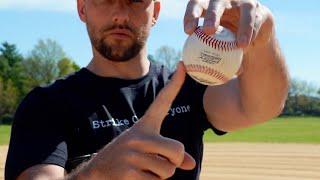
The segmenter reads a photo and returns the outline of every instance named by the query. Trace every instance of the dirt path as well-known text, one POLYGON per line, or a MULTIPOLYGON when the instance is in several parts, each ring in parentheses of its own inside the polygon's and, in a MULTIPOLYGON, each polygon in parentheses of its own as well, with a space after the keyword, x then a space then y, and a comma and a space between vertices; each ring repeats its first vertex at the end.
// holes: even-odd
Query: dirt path
POLYGON ((268 144, 258 143, 254 144, 238 143, 213 143, 211 144, 206 144, 203 163, 203 168, 200 180, 210 180, 214 179, 223 180, 320 180, 320 145, 300 144, 268 144))
POLYGON ((7 146, 0 146, 0 180, 4 179, 4 168, 6 156, 8 148, 7 146))
MULTIPOLYGON (((302 144, 275 144, 253 143, 248 144, 244 143, 210 143, 205 145, 205 149, 202 172, 200 180, 211 180, 215 179, 220 180, 320 180, 320 145, 302 144)), ((7 152, 7 146, 0 146, 0 179, 3 179, 4 174, 3 172, 4 168, 5 156, 7 152)))

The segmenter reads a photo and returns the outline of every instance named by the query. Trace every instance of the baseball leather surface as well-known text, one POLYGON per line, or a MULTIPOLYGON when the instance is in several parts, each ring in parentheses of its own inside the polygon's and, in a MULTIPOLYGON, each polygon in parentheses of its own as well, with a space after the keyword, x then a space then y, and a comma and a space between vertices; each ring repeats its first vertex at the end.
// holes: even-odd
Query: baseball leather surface
POLYGON ((237 47, 235 35, 231 31, 226 28, 219 26, 217 32, 213 35, 207 35, 202 31, 202 27, 198 27, 192 35, 188 37, 185 43, 183 50, 183 61, 185 65, 187 72, 193 79, 202 84, 208 85, 210 86, 224 84, 235 76, 241 65, 242 61, 243 54, 243 50, 237 47))

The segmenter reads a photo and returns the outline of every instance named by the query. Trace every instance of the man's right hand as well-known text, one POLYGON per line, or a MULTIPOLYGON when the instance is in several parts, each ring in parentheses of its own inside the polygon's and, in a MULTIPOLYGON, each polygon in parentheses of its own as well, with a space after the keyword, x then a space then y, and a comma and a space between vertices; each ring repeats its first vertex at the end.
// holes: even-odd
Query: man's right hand
POLYGON ((177 167, 186 170, 192 170, 195 166, 195 161, 189 154, 185 152, 183 144, 175 140, 164 137, 160 135, 161 124, 166 116, 172 103, 179 91, 184 81, 185 75, 185 71, 182 64, 179 64, 176 72, 171 80, 158 95, 145 114, 136 124, 116 138, 102 149, 86 164, 74 175, 80 178, 109 179, 115 180, 136 179, 142 180, 161 179, 166 179, 173 176, 177 167))

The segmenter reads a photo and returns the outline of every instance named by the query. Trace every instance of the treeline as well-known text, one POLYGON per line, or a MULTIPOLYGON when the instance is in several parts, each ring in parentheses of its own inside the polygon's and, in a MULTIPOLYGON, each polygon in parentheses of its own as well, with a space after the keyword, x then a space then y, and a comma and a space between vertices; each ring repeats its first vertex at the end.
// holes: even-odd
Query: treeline
POLYGON ((38 42, 26 57, 21 54, 20 53, 15 45, 7 42, 3 42, 0 47, 0 123, 11 123, 15 110, 21 101, 31 89, 37 86, 48 84, 55 80, 75 71, 80 68, 74 61, 67 57, 61 46, 53 40, 48 39, 46 40, 39 40, 38 42))
POLYGON ((313 115, 320 116, 320 90, 319 86, 318 88, 313 84, 304 80, 292 79, 291 82, 285 107, 282 114, 285 115, 313 115))
MULTIPOLYGON (((49 39, 45 40, 39 40, 37 43, 27 56, 22 56, 15 45, 4 41, 0 46, 0 124, 4 123, 9 124, 12 122, 13 116, 18 105, 30 90, 37 86, 45 85, 51 83, 55 80, 80 69, 80 68, 73 60, 68 57, 61 46, 55 41, 49 39)), ((282 115, 320 115, 320 90, 313 84, 306 81, 296 79, 292 79, 287 101, 282 115)), ((181 58, 181 52, 169 46, 163 46, 156 50, 155 54, 148 56, 151 61, 159 61, 161 62, 171 69, 174 69, 176 64, 181 58)))

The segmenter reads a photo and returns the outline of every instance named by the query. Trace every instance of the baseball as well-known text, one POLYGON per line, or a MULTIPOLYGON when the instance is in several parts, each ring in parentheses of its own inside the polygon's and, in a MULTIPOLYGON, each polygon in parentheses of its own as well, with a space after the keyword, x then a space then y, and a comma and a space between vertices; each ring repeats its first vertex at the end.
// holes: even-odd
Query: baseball
POLYGON ((202 31, 202 27, 198 27, 192 35, 188 37, 184 45, 182 57, 187 72, 193 79, 202 84, 211 86, 223 84, 225 83, 234 77, 241 66, 243 54, 243 50, 237 47, 235 35, 231 31, 226 28, 219 26, 217 32, 213 35, 207 35, 202 31))

